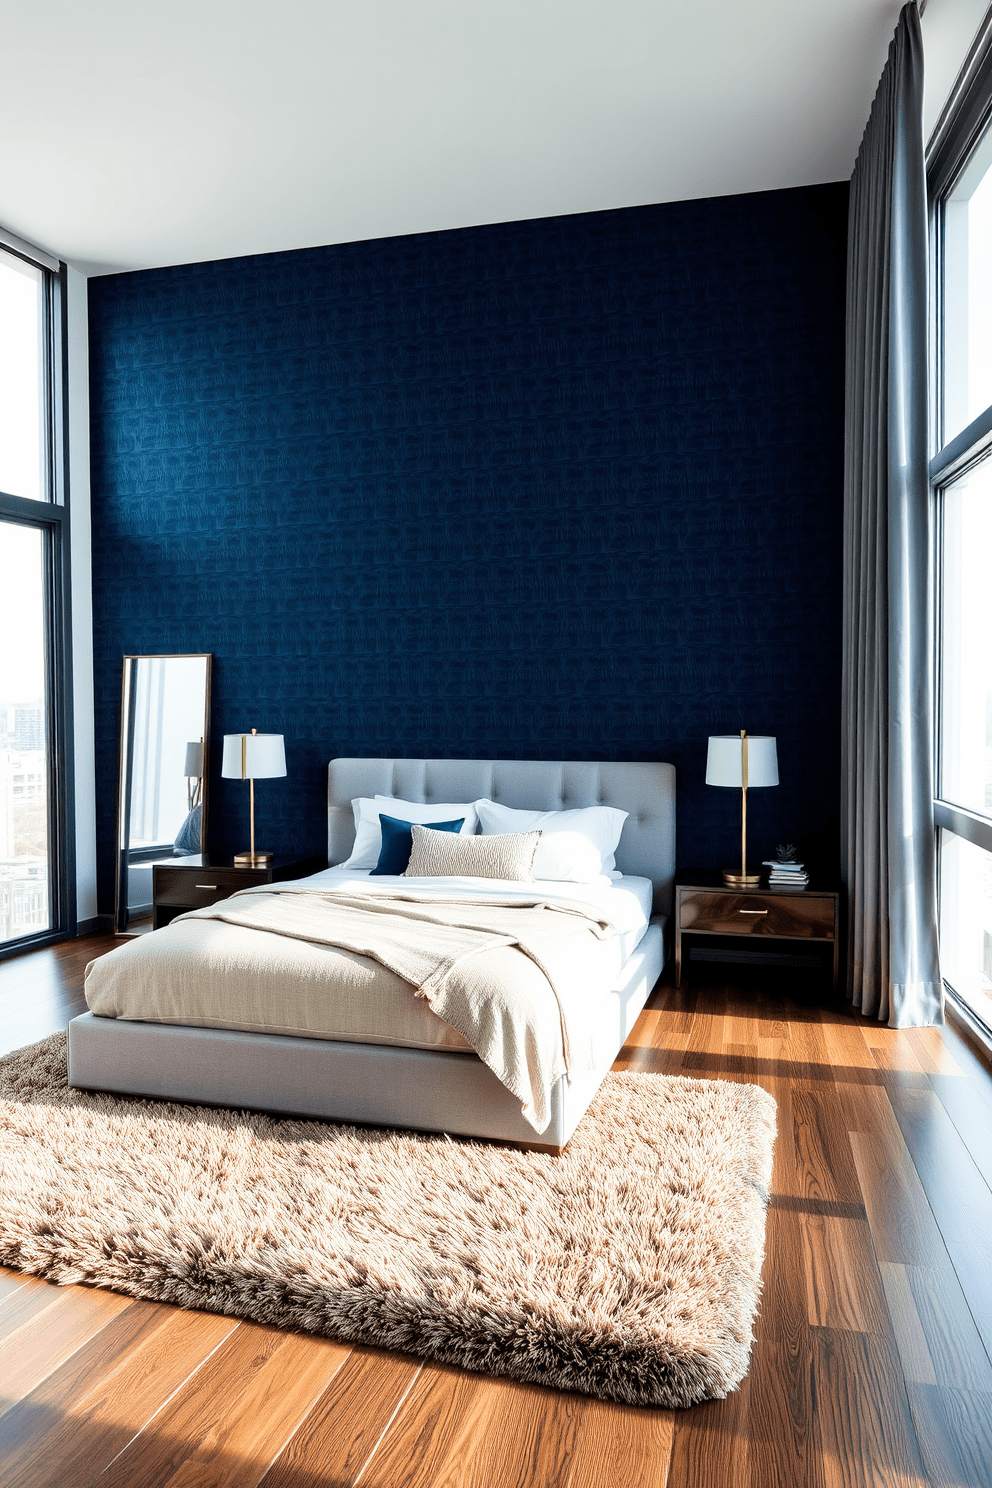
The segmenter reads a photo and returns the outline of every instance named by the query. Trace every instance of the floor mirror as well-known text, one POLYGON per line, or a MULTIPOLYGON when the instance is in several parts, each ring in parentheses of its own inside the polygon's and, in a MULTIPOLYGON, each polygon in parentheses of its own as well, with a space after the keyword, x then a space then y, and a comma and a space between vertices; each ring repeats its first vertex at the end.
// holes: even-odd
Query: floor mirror
POLYGON ((117 861, 114 928, 117 935, 136 934, 152 928, 152 867, 156 861, 206 853, 211 657, 208 653, 178 655, 128 655, 123 658, 117 841, 117 861))

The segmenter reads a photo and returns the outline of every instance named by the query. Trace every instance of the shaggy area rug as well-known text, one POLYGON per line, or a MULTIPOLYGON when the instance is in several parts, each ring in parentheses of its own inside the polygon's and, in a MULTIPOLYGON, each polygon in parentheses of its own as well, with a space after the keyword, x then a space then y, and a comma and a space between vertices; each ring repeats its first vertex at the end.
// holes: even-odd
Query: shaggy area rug
POLYGON ((0 1263, 61 1283, 87 1283, 127 1294, 412 1353, 462 1367, 633 1404, 682 1407, 733 1390, 746 1373, 758 1298, 776 1103, 757 1086, 643 1074, 610 1074, 563 1157, 426 1134, 370 1129, 70 1091, 67 1086, 64 1034, 0 1060, 0 1263))

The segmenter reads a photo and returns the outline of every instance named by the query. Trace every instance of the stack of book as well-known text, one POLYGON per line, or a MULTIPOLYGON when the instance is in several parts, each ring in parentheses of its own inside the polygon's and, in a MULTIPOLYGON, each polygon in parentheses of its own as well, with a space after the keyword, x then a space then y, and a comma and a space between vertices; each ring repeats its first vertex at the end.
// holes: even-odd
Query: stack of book
POLYGON ((808 884, 809 876, 804 866, 793 857, 785 857, 781 852, 776 860, 765 860, 764 865, 769 868, 769 887, 804 889, 808 884))

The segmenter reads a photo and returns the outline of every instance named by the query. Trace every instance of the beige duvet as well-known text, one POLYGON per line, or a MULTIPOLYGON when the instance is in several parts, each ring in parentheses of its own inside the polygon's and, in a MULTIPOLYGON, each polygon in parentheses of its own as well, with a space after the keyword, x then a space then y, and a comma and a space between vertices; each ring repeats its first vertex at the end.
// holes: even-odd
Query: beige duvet
POLYGON ((587 906, 557 902, 424 896, 394 889, 356 895, 337 889, 267 890, 264 886, 178 918, 163 930, 130 942, 87 967, 86 997, 93 1014, 147 1021, 473 1050, 520 1100, 524 1116, 539 1133, 549 1124, 551 1088, 563 1074, 596 1068, 595 1015, 623 965, 621 941, 611 925, 587 906), (386 1021, 393 1031, 378 1038, 375 1023, 386 1021))

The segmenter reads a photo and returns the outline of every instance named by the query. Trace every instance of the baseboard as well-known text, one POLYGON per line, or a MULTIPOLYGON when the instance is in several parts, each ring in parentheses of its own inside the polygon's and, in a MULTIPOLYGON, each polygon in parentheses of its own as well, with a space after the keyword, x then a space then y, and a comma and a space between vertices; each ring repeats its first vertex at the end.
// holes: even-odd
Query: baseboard
POLYGON ((111 934, 113 927, 113 917, 109 914, 100 914, 77 922, 77 938, 94 934, 111 934))

